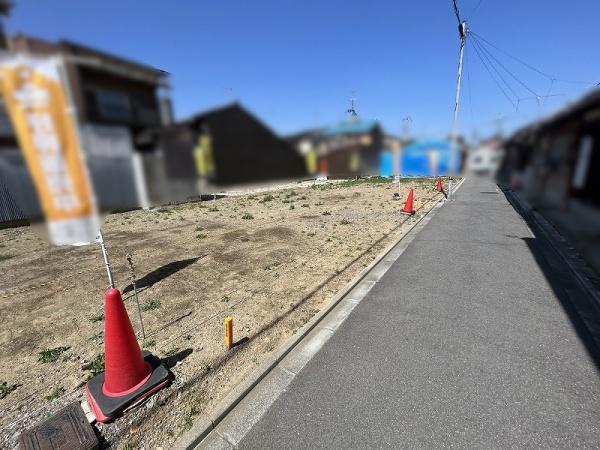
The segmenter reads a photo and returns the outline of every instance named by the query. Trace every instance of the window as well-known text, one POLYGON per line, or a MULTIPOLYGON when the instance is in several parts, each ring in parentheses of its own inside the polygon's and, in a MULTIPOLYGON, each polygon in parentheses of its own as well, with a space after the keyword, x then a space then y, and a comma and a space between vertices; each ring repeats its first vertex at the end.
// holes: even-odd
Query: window
POLYGON ((126 94, 115 91, 103 89, 94 89, 93 92, 95 97, 98 115, 101 119, 121 121, 127 121, 131 119, 131 108, 129 98, 126 94))

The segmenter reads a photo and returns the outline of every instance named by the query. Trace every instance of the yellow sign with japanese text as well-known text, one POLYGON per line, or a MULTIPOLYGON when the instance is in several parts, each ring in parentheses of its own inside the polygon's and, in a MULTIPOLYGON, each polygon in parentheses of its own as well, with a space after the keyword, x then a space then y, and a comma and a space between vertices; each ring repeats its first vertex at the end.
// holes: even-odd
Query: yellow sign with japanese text
POLYGON ((55 58, 31 58, 21 55, 3 56, 0 62, 0 92, 9 115, 30 174, 36 189, 52 242, 58 245, 92 242, 99 229, 99 221, 91 186, 83 159, 77 132, 77 121, 67 95, 66 81, 61 74, 61 61, 55 58))

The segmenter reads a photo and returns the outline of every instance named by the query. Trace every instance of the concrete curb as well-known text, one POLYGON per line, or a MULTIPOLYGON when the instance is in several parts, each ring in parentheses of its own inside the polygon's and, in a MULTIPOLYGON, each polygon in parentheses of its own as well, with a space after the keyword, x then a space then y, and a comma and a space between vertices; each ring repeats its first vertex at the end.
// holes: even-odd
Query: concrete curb
MULTIPOLYGON (((227 415, 237 405, 309 334, 360 282, 367 278, 371 271, 395 248, 426 218, 431 218, 447 199, 442 198, 425 214, 412 224, 408 231, 382 251, 372 262, 338 292, 324 308, 314 316, 302 327, 278 350, 255 370, 243 381, 239 384, 222 400, 211 414, 199 416, 190 430, 180 436, 171 448, 179 450, 195 448, 227 415)), ((464 176, 454 189, 455 194, 465 180, 464 176)))

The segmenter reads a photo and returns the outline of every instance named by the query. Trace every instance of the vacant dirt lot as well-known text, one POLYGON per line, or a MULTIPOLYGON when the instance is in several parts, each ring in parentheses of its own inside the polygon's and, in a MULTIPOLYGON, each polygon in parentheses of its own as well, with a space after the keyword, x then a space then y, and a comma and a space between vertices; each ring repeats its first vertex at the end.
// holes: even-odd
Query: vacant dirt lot
MULTIPOLYGON (((314 185, 304 184, 291 189, 109 215, 103 228, 117 285, 125 294, 127 308, 143 347, 165 359, 175 376, 174 383, 144 405, 112 424, 97 427, 110 446, 165 447, 192 424, 196 414, 214 407, 233 387, 318 311, 340 289, 388 245, 405 232, 415 220, 399 214, 410 185, 415 187, 417 218, 442 198, 431 179, 403 181, 400 198, 394 197, 398 186, 376 180, 314 185), (147 339, 142 339, 125 256, 133 253, 147 339), (222 319, 229 314, 234 318, 234 339, 242 342, 229 352, 223 346, 222 319)), ((103 339, 103 297, 107 284, 99 246, 52 248, 37 237, 28 227, 0 231, 0 448, 13 447, 20 432, 69 402, 83 398, 81 386, 94 371, 102 369, 103 339)))

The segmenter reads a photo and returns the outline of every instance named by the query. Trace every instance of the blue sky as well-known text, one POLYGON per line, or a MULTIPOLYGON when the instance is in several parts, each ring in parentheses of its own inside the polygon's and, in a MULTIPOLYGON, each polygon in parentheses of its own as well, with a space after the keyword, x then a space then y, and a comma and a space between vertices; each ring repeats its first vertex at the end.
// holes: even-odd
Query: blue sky
MULTIPOLYGON (((22 32, 49 39, 65 38, 158 67, 171 73, 176 116, 182 117, 237 99, 280 134, 342 121, 353 91, 361 118, 380 120, 387 131, 400 134, 403 117, 411 117, 411 134, 429 138, 447 133, 451 127, 458 52, 457 26, 450 0, 393 1, 369 0, 297 0, 146 1, 20 0, 6 24, 9 33, 22 32)), ((600 81, 600 64, 597 27, 600 16, 600 2, 596 0, 459 0, 460 9, 472 30, 504 50, 555 78, 588 83, 600 81)), ((515 94, 497 78, 513 102, 518 104, 518 112, 500 91, 480 61, 472 43, 467 46, 461 113, 461 130, 469 137, 476 128, 483 135, 495 130, 497 118, 503 118, 506 131, 548 113, 581 95, 590 84, 557 81, 552 84, 552 96, 538 104, 526 87, 544 96, 550 87, 550 80, 490 47, 499 63, 489 57, 515 94)))

